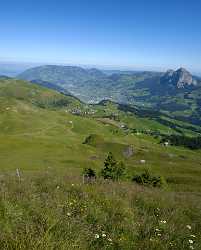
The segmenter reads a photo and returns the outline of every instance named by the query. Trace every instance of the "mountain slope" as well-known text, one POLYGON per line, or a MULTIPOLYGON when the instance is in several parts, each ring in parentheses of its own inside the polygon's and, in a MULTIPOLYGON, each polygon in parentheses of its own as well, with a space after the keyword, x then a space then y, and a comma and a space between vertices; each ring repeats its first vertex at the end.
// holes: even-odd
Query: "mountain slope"
POLYGON ((31 82, 22 81, 14 79, 8 78, 10 79, 6 79, 0 80, 0 96, 2 104, 4 100, 6 103, 10 100, 17 102, 24 102, 27 104, 32 105, 43 108, 49 107, 54 108, 60 107, 59 108, 69 105, 75 106, 81 106, 82 104, 78 99, 73 97, 73 96, 68 95, 64 95, 60 93, 53 90, 41 87, 31 83, 31 82))
MULTIPOLYGON (((19 168, 23 170, 35 170, 51 168, 72 173, 80 173, 82 168, 90 166, 98 170, 102 167, 103 162, 108 152, 111 150, 118 160, 123 160, 126 164, 129 174, 131 175, 142 170, 141 158, 146 161, 145 167, 155 173, 174 180, 169 184, 172 188, 180 190, 199 190, 198 181, 201 175, 200 160, 201 162, 200 150, 193 151, 186 148, 169 146, 165 147, 159 143, 159 140, 149 133, 149 130, 165 133, 174 133, 174 129, 167 124, 163 123, 153 114, 152 115, 158 119, 151 119, 151 115, 144 112, 144 117, 141 111, 137 114, 135 108, 123 107, 113 103, 103 103, 100 105, 89 105, 88 107, 73 97, 63 95, 57 92, 24 81, 14 80, 0 80, 0 138, 1 142, 0 147, 1 154, 0 156, 1 170, 7 171, 19 168), (94 142, 92 146, 83 143, 89 135, 96 135, 104 140, 94 142), (125 157, 124 152, 131 145, 134 149, 134 154, 129 158, 125 157), (74 109, 80 109, 81 113, 74 115, 73 113, 74 109), (87 109, 95 111, 90 113, 85 111, 87 109), (193 178, 194 181, 193 186, 191 181, 193 178), (185 183, 187 179, 190 183, 185 183), (115 119, 111 118, 116 115, 115 119), (136 129, 137 133, 132 130, 136 129)), ((196 135, 197 134, 178 122, 178 125, 183 132, 196 135)))
POLYGON ((157 77, 140 82, 135 85, 126 95, 129 96, 129 101, 138 105, 142 105, 153 108, 157 110, 162 110, 166 112, 177 119, 190 122, 199 125, 201 124, 200 114, 201 110, 200 104, 201 88, 201 83, 199 79, 193 76, 188 72, 183 69, 180 69, 176 71, 169 71, 165 73, 162 77, 157 77), (132 97, 132 92, 134 93, 132 97))

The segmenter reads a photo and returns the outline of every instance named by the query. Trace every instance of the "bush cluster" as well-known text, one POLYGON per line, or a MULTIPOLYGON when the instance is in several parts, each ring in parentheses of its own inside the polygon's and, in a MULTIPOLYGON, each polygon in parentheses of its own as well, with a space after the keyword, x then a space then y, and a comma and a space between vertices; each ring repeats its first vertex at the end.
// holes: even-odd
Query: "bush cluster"
MULTIPOLYGON (((126 170, 125 171, 125 166, 123 162, 120 162, 116 161, 116 160, 111 152, 110 152, 105 160, 104 164, 104 168, 101 170, 100 175, 102 177, 105 179, 110 179, 114 181, 120 180, 125 174, 126 170)), ((83 171, 83 173, 84 177, 89 178, 96 178, 96 171, 90 168, 85 168, 83 171)))
POLYGON ((163 177, 159 176, 155 176, 151 175, 149 171, 148 170, 144 170, 144 172, 140 174, 136 175, 132 178, 132 181, 142 185, 150 185, 154 187, 161 187, 165 185, 165 181, 163 177))
MULTIPOLYGON (((104 163, 104 168, 101 170, 100 175, 102 178, 107 179, 114 181, 117 181, 123 179, 126 175, 127 172, 125 166, 123 162, 117 162, 115 158, 111 152, 110 151, 104 163)), ((156 176, 151 174, 150 173, 147 169, 140 174, 134 175, 132 179, 132 181, 142 185, 145 185, 155 187, 162 187, 166 185, 166 182, 164 178, 160 176, 156 176)), ((83 172, 84 177, 85 177, 89 179, 96 179, 96 171, 90 168, 85 168, 83 172)))

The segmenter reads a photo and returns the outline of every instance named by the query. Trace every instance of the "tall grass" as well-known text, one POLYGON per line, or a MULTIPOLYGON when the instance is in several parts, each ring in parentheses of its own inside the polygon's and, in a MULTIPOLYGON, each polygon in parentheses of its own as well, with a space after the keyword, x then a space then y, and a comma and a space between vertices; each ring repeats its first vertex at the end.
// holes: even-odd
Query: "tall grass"
POLYGON ((95 249, 99 250, 110 249, 122 250, 126 249, 152 250, 175 249, 173 250, 186 249, 201 249, 201 198, 199 194, 193 193, 183 193, 166 191, 155 188, 147 188, 130 183, 98 180, 93 184, 83 184, 81 177, 60 175, 52 171, 30 174, 22 172, 20 181, 14 174, 5 174, 0 176, 0 249, 8 250, 19 249, 35 249, 39 250, 52 249, 81 249, 86 250, 95 249))

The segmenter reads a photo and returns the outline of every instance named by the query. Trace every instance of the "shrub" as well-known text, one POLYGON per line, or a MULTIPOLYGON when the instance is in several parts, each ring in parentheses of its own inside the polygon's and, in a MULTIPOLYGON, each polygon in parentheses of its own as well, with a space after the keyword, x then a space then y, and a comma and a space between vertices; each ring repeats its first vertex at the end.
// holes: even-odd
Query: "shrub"
POLYGON ((93 169, 89 168, 85 168, 83 171, 84 178, 85 177, 92 178, 96 178, 96 173, 93 169))
POLYGON ((103 143, 104 141, 104 140, 100 135, 94 134, 92 134, 88 136, 83 143, 84 144, 86 144, 92 146, 96 146, 103 143))
POLYGON ((163 177, 159 176, 154 176, 150 174, 150 172, 146 169, 143 173, 136 175, 132 178, 132 182, 133 181, 139 184, 144 185, 150 185, 154 187, 161 187, 165 185, 166 183, 166 182, 163 177))
POLYGON ((125 167, 123 163, 124 162, 117 162, 112 153, 110 151, 104 163, 104 167, 101 172, 101 176, 105 179, 119 180, 125 173, 125 167))
POLYGON ((96 174, 94 170, 90 168, 85 168, 83 171, 83 183, 88 184, 94 183, 94 182, 96 179, 96 174))

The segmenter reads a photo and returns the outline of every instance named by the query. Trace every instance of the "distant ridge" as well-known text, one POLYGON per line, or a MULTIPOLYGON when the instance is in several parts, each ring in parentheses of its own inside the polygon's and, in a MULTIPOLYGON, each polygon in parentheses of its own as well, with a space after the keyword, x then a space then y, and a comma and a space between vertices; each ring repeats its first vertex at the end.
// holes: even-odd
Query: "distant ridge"
POLYGON ((11 78, 5 75, 0 75, 0 79, 9 79, 11 78))
POLYGON ((39 80, 53 83, 54 84, 58 84, 62 86, 77 84, 80 84, 86 81, 98 79, 96 78, 104 78, 105 74, 101 71, 97 69, 86 69, 76 66, 66 66, 50 65, 46 65, 44 66, 35 67, 30 69, 29 69, 18 75, 18 78, 31 81, 35 80, 39 80))

